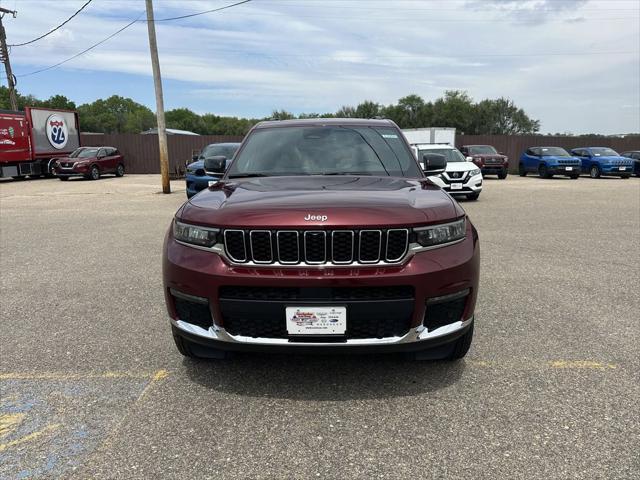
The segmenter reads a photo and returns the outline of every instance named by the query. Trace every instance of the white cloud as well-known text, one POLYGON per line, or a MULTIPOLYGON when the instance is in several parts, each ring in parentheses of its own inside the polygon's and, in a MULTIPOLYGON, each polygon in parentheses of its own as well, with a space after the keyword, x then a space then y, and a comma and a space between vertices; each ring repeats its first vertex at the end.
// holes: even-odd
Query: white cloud
MULTIPOLYGON (((249 4, 191 19, 157 24, 163 79, 182 82, 167 93, 179 95, 194 110, 233 114, 243 112, 259 116, 281 107, 296 111, 333 111, 342 106, 368 99, 387 104, 414 92, 429 100, 441 95, 445 89, 466 89, 475 99, 508 96, 533 116, 542 120, 543 131, 640 131, 640 60, 637 53, 640 42, 639 11, 634 2, 526 0, 395 2, 347 1, 340 2, 255 0, 249 4), (637 52, 600 55, 596 52, 637 52)), ((94 2, 60 31, 33 45, 12 49, 12 62, 17 75, 61 61, 121 28, 143 11, 141 2, 117 1, 94 2)), ((136 24, 89 53, 59 68, 67 70, 109 72, 147 77, 151 75, 145 23, 136 24)), ((82 4, 82 0, 57 2, 22 0, 18 18, 5 21, 10 43, 29 40, 63 21, 82 4)), ((226 1, 156 0, 156 19, 222 6, 226 1)), ((95 85, 95 98, 119 93, 107 82, 95 85)), ((53 70, 36 76, 20 78, 22 86, 47 81, 53 70)), ((48 93, 57 94, 55 82, 48 93)), ((176 104, 168 97, 166 104, 176 104)))

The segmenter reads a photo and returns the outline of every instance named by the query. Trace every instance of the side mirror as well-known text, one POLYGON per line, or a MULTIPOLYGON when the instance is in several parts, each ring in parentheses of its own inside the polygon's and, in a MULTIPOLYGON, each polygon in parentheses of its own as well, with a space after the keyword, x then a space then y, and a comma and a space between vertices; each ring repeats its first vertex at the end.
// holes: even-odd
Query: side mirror
POLYGON ((467 156, 466 159, 467 161, 471 162, 473 161, 473 157, 469 156, 467 156))
POLYGON ((199 155, 192 155, 192 161, 194 161, 194 162, 198 160, 199 159, 199 155))
POLYGON ((504 152, 500 151, 498 152, 500 155, 504 155, 504 152))
POLYGON ((428 176, 435 175, 439 174, 445 171, 447 163, 445 156, 440 154, 428 153, 429 154, 424 154, 422 158, 424 166, 424 171, 428 176))
POLYGON ((226 169, 226 156, 213 156, 211 157, 205 158, 204 163, 204 168, 207 174, 223 174, 226 169))

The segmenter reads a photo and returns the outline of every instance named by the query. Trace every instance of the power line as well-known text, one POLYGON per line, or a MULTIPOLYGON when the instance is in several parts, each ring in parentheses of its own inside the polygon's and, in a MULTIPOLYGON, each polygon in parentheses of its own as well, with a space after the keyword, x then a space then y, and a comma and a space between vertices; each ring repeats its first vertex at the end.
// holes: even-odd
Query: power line
POLYGON ((142 11, 138 16, 138 17, 107 37, 84 50, 62 61, 50 66, 31 72, 24 74, 17 75, 17 77, 24 77, 34 75, 55 68, 76 58, 84 54, 109 40, 128 28, 138 22, 139 18, 146 12, 142 11))
POLYGON ((76 16, 87 6, 93 1, 89 0, 84 4, 72 15, 66 20, 62 23, 48 32, 38 37, 27 42, 17 44, 7 45, 10 47, 15 47, 24 46, 35 42, 42 39, 56 31, 62 27, 76 16))
MULTIPOLYGON (((112 34, 82 51, 62 61, 50 66, 38 70, 23 74, 17 75, 17 77, 24 77, 34 75, 55 68, 72 60, 84 54, 109 40, 128 28, 138 22, 146 22, 146 20, 140 20, 140 18, 145 12, 143 11, 133 20, 112 34)), ((250 2, 252 0, 244 0, 239 2, 214 9, 187 15, 169 18, 154 20, 154 23, 160 21, 169 21, 176 20, 219 11, 250 2)))
POLYGON ((236 3, 196 13, 179 16, 160 19, 155 19, 154 22, 160 22, 177 20, 182 19, 189 18, 197 16, 220 11, 251 2, 253 0, 243 0, 236 3))

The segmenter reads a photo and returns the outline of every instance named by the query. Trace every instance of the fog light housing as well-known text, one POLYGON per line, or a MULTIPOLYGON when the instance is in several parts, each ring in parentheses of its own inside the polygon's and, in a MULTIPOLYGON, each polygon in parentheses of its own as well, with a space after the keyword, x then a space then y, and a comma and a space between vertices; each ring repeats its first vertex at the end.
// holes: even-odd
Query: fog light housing
POLYGON ((465 309, 467 300, 470 293, 470 289, 465 290, 451 294, 427 299, 425 313, 423 321, 423 325, 430 331, 434 330, 438 328, 455 322, 465 320, 462 318, 465 309))

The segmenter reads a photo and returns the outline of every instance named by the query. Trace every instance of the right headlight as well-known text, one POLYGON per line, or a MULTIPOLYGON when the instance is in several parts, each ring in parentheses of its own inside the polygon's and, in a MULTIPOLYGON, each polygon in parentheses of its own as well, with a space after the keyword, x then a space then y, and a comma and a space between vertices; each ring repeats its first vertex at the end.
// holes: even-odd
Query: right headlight
POLYGON ((174 220, 173 229, 174 238, 178 241, 193 245, 205 247, 210 247, 215 246, 219 232, 218 229, 187 224, 174 220))
POLYGON ((423 247, 431 247, 443 244, 448 244, 463 239, 466 233, 466 218, 460 218, 462 219, 450 223, 425 227, 415 228, 414 231, 416 235, 416 242, 423 247))
POLYGON ((472 176, 473 176, 477 175, 481 173, 481 170, 479 169, 474 169, 472 170, 471 170, 469 175, 472 176))

